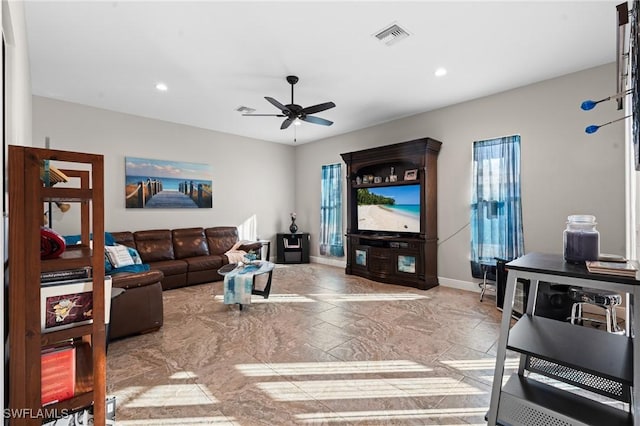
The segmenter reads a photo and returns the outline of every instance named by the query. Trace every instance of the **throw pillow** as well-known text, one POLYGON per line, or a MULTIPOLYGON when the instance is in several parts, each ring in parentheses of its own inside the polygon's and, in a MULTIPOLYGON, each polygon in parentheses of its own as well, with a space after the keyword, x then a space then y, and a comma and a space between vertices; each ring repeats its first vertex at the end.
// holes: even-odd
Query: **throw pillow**
MULTIPOLYGON (((77 234, 79 235, 65 235, 64 238, 67 245, 71 245, 80 244, 81 240, 81 235, 77 234)), ((112 246, 116 244, 115 240, 111 233, 107 232, 105 232, 105 245, 110 246, 112 246)), ((90 239, 92 239, 93 234, 90 234, 90 239)))
POLYGON ((128 247, 123 245, 116 245, 114 246, 105 246, 105 251, 108 257, 110 262, 115 268, 119 268, 125 266, 132 265, 135 263, 129 252, 128 247))
POLYGON ((112 271, 113 267, 105 250, 104 262, 105 266, 105 273, 109 273, 112 271))
POLYGON ((134 264, 141 264, 143 263, 139 254, 137 250, 133 248, 129 247, 128 246, 128 251, 134 262, 134 264))

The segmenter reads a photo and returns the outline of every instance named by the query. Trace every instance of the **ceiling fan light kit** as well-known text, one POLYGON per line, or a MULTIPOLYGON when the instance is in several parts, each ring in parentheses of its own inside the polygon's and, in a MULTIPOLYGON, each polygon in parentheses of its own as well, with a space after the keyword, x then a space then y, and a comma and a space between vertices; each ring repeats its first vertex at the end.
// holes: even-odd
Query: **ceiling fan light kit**
POLYGON ((301 121, 322 125, 329 126, 334 122, 319 117, 311 116, 313 114, 327 110, 335 107, 334 102, 328 102, 304 108, 294 102, 294 86, 300 79, 296 76, 291 75, 286 77, 287 82, 291 85, 291 103, 285 105, 271 97, 265 97, 266 100, 282 112, 279 114, 242 114, 245 116, 267 116, 286 117, 282 123, 280 128, 283 130, 288 128, 292 123, 296 122, 296 126, 301 121))

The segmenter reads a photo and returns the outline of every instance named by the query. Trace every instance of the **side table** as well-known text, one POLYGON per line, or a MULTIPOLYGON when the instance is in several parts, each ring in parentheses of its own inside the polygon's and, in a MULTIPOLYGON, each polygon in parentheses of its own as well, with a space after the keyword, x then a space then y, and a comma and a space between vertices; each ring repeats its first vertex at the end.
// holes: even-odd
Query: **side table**
POLYGON ((489 425, 524 424, 587 425, 640 425, 639 399, 640 369, 634 367, 640 365, 640 339, 630 330, 637 330, 640 318, 636 300, 640 291, 640 281, 631 278, 590 273, 584 264, 577 265, 565 262, 563 256, 556 254, 530 253, 507 264, 508 272, 500 335, 498 343, 490 408, 487 418, 489 425), (627 295, 629 301, 625 336, 546 318, 536 315, 536 299, 540 282, 550 282, 565 285, 611 291, 627 295), (511 319, 516 283, 520 279, 530 280, 530 290, 525 314, 511 328, 511 319), (602 401, 586 397, 568 388, 551 387, 529 371, 570 385, 623 403, 629 409, 607 404, 602 401), (521 354, 518 372, 511 375, 503 386, 507 349, 521 354))
POLYGON ((309 263, 310 233, 279 233, 277 236, 277 263, 309 263))
POLYGON ((270 245, 271 241, 269 240, 258 240, 258 242, 262 244, 261 255, 261 259, 263 260, 270 261, 270 245), (262 257, 262 252, 264 251, 264 247, 266 247, 266 253, 264 257, 262 257))

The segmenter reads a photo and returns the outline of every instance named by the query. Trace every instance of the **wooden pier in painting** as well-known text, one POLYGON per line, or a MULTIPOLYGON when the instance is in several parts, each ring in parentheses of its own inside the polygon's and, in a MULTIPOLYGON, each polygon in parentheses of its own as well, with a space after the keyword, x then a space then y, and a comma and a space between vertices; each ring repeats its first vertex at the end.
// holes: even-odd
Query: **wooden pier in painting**
POLYGON ((211 185, 205 185, 201 183, 196 184, 192 181, 181 182, 178 186, 178 190, 165 190, 163 183, 160 179, 155 179, 149 178, 145 181, 140 181, 136 184, 128 184, 125 189, 126 195, 126 208, 212 208, 213 196, 211 190, 211 185))
POLYGON ((170 191, 164 190, 153 195, 147 202, 145 206, 147 208, 198 208, 196 202, 187 195, 176 191, 170 191))

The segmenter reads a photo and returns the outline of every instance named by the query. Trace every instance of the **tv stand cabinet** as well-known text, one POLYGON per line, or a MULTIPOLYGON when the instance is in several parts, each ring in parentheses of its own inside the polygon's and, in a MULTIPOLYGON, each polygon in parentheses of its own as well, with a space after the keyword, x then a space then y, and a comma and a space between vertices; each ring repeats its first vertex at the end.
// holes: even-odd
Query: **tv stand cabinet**
POLYGON ((384 283, 404 285, 426 290, 438 285, 437 270, 437 158, 442 143, 429 137, 416 140, 348 153, 340 154, 347 165, 347 235, 346 274, 353 274, 384 283), (358 229, 358 191, 362 189, 396 187, 420 184, 420 232, 381 232, 377 233, 358 229))
POLYGON ((427 280, 425 277, 424 262, 419 260, 425 258, 424 250, 425 246, 423 239, 407 237, 349 234, 348 239, 349 255, 353 257, 349 273, 384 283, 397 284, 416 287, 416 283, 425 283, 420 288, 426 289, 437 285, 437 280, 427 280))

